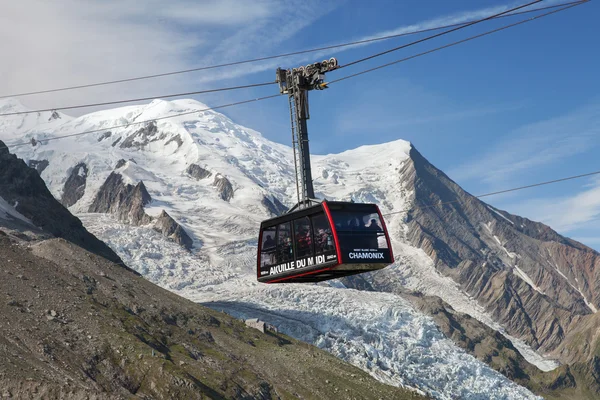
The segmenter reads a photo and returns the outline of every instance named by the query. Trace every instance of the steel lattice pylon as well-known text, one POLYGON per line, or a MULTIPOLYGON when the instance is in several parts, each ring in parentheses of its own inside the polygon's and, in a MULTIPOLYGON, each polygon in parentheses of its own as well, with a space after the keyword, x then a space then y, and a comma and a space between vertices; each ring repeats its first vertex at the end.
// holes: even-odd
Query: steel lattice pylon
POLYGON ((308 206, 319 201, 315 199, 311 169, 307 122, 310 117, 308 98, 308 92, 315 89, 320 90, 327 87, 324 81, 325 77, 324 73, 338 67, 337 60, 333 58, 327 61, 289 70, 277 69, 277 81, 280 86, 280 92, 288 95, 290 111, 292 138, 298 203, 290 211, 308 206))

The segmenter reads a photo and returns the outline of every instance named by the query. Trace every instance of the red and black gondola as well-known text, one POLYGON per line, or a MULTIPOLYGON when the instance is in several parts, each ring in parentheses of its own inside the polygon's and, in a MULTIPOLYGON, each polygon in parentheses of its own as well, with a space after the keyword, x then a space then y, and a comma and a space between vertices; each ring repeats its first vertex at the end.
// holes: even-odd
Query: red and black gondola
POLYGON ((259 235, 257 261, 257 277, 259 282, 269 283, 286 282, 317 282, 382 269, 394 262, 391 245, 383 217, 377 205, 346 202, 323 201, 318 204, 285 214, 262 222, 259 235))

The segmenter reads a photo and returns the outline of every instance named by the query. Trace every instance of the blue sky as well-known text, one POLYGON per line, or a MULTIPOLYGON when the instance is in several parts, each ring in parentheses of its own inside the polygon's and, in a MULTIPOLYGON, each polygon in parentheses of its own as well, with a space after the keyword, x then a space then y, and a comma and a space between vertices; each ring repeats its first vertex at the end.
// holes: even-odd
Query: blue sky
MULTIPOLYGON (((468 43, 366 75, 330 88, 327 92, 312 94, 309 128, 312 150, 319 153, 337 152, 361 145, 400 139, 409 140, 433 163, 471 193, 480 194, 600 169, 598 158, 600 130, 600 53, 594 51, 600 30, 592 15, 598 15, 597 1, 468 43)), ((580 240, 592 247, 600 250, 600 179, 586 178, 579 180, 485 199, 492 205, 529 218, 546 222, 562 233, 580 240)), ((309 27, 307 35, 299 34, 290 48, 303 48, 317 43, 332 32, 332 19, 337 27, 329 40, 358 37, 439 18, 511 3, 470 1, 428 2, 407 1, 403 2, 384 2, 385 7, 355 7, 349 2, 309 27)), ((289 134, 286 104, 264 105, 248 107, 254 111, 236 110, 227 111, 233 118, 260 131, 273 140, 287 142, 289 134)), ((407 49, 355 67, 352 72, 397 59, 504 24, 506 19, 467 30, 437 41, 407 49)), ((396 46, 414 38, 404 38, 334 55, 343 63, 377 51, 396 46)), ((340 71, 327 76, 334 79, 348 72, 340 71)))
MULTIPOLYGON (((598 160, 600 121, 600 54, 597 50, 600 27, 596 20, 600 7, 595 0, 582 6, 332 86, 327 91, 311 93, 310 145, 313 153, 333 153, 364 145, 403 139, 411 141, 423 155, 473 195, 600 169, 598 160)), ((0 6, 3 17, 0 33, 16 38, 0 46, 1 52, 15 55, 0 67, 0 74, 9 78, 0 84, 1 94, 160 72, 281 53, 358 39, 411 27, 417 28, 489 15, 522 2, 461 0, 399 1, 305 1, 298 7, 298 2, 269 0, 173 1, 148 0, 142 3, 131 0, 67 0, 59 12, 39 0, 25 0, 0 6), (23 64, 23 59, 37 61, 23 64)), ((28 106, 39 107, 184 91, 274 80, 276 66, 289 67, 336 56, 341 64, 425 36, 419 35, 348 49, 126 85, 20 99, 28 106)), ((539 221, 600 250, 600 178, 588 178, 486 199, 493 206, 539 221)), ((287 100, 279 98, 222 111, 235 121, 263 133, 269 139, 288 145, 290 136, 287 100)), ((497 27, 523 17, 515 17, 486 23, 328 75, 333 79, 497 27)), ((196 98, 210 106, 276 93, 276 86, 196 98)), ((559 3, 547 0, 537 6, 559 3)))

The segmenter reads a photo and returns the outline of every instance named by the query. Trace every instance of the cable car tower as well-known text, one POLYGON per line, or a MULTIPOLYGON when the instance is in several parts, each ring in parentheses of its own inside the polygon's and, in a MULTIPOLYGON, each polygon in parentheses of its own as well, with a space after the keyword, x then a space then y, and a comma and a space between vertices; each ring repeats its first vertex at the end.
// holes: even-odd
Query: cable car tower
POLYGON ((363 273, 383 268, 394 262, 390 239, 383 218, 377 205, 315 199, 311 170, 307 123, 309 118, 308 91, 326 89, 325 73, 338 68, 337 60, 333 58, 322 62, 291 69, 277 69, 277 79, 281 93, 288 95, 290 109, 294 158, 298 202, 287 213, 261 222, 258 240, 257 257, 257 281, 265 283, 288 282, 318 282, 363 273))
POLYGON ((331 59, 291 69, 277 69, 277 80, 282 94, 288 94, 290 112, 297 194, 297 204, 288 211, 289 213, 321 202, 315 199, 311 170, 307 121, 310 117, 308 96, 308 92, 312 90, 322 90, 327 88, 325 81, 325 73, 339 68, 336 58, 331 59))

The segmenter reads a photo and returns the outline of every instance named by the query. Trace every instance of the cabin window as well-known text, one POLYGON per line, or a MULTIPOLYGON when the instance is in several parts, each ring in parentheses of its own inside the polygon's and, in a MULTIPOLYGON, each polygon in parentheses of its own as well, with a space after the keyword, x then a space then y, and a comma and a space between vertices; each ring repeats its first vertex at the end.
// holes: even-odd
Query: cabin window
POLYGON ((387 249, 388 247, 384 230, 378 213, 374 213, 369 211, 332 210, 332 217, 338 234, 342 243, 342 247, 350 249, 387 249))
POLYGON ((335 250, 333 237, 331 229, 328 220, 324 213, 320 213, 311 217, 312 221, 314 242, 315 246, 315 255, 323 254, 335 250))
POLYGON ((337 232, 344 231, 348 232, 357 231, 363 231, 368 230, 372 231, 383 232, 383 228, 378 214, 376 213, 351 211, 332 211, 332 215, 336 228, 337 232))
POLYGON ((294 233, 296 249, 296 258, 299 259, 308 257, 312 255, 313 240, 310 219, 307 217, 305 217, 294 221, 294 233))
POLYGON ((261 252, 261 266, 265 266, 272 265, 276 263, 276 252, 277 248, 276 235, 276 227, 271 227, 264 229, 262 237, 261 252))
POLYGON ((291 226, 290 222, 281 224, 277 226, 277 252, 276 263, 283 263, 288 262, 293 260, 293 254, 292 239, 291 226))

